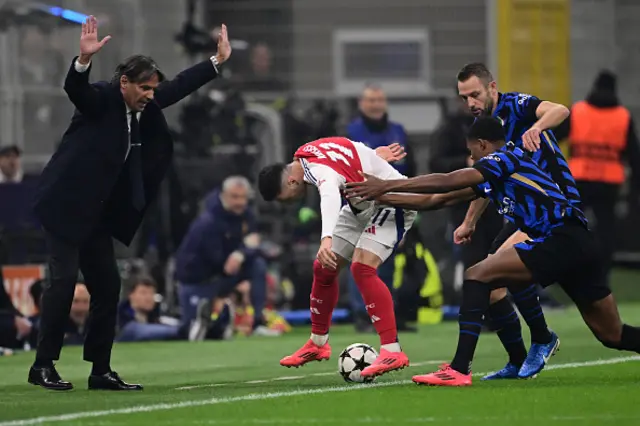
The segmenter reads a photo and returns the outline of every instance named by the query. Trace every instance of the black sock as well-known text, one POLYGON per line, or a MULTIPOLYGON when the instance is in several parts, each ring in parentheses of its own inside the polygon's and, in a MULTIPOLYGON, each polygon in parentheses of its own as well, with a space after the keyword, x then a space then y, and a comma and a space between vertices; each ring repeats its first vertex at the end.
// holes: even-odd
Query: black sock
POLYGON ((515 291, 511 291, 515 303, 517 307, 530 329, 531 335, 531 342, 536 343, 545 344, 551 342, 552 337, 547 325, 545 317, 540 303, 538 298, 537 285, 533 284, 524 289, 519 288, 515 291))
POLYGON ((520 321, 518 316, 510 301, 506 297, 501 300, 491 305, 488 310, 488 314, 495 327, 497 330, 497 334, 502 344, 509 356, 509 362, 519 367, 522 365, 527 355, 527 351, 522 338, 522 333, 520 321))
POLYGON ((630 326, 626 324, 623 324, 621 339, 619 349, 624 350, 632 351, 640 353, 640 328, 630 326))
POLYGON ((53 361, 48 359, 44 359, 36 358, 34 362, 33 366, 39 368, 50 368, 54 366, 53 361))
POLYGON ((111 370, 109 363, 104 363, 96 362, 98 363, 93 363, 91 374, 92 375, 103 375, 109 373, 111 370))
POLYGON ((491 287, 486 283, 473 280, 465 280, 463 284, 463 299, 459 315, 459 339, 456 353, 451 364, 451 368, 463 374, 469 374, 472 361, 479 336, 481 331, 483 315, 489 308, 491 287))

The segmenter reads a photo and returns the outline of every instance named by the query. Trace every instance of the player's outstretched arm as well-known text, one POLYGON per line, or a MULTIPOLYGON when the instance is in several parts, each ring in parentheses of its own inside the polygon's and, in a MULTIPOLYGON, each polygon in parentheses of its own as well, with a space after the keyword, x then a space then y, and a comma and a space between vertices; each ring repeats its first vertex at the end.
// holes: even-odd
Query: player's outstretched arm
POLYGON ((432 193, 445 193, 456 190, 473 187, 484 182, 485 178, 479 171, 473 168, 467 168, 444 174, 435 174, 423 175, 408 179, 394 180, 381 180, 369 175, 364 175, 366 179, 362 182, 356 182, 348 183, 346 193, 349 198, 358 196, 368 199, 374 199, 385 193, 392 192, 432 193))
POLYGON ((462 202, 475 199, 477 196, 471 188, 467 188, 443 194, 386 194, 381 196, 376 199, 379 203, 406 209, 417 210, 437 210, 446 207, 452 206, 462 202))

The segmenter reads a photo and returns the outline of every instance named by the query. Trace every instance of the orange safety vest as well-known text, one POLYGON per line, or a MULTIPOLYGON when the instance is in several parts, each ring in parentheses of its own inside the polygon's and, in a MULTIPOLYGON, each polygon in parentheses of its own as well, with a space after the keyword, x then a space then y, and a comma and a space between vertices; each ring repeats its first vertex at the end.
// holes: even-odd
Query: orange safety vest
POLYGON ((610 108, 597 108, 584 101, 580 101, 571 108, 571 128, 569 138, 571 154, 569 162, 570 169, 576 181, 585 181, 598 182, 621 185, 625 179, 625 171, 620 157, 626 146, 630 119, 629 110, 621 106, 610 108))

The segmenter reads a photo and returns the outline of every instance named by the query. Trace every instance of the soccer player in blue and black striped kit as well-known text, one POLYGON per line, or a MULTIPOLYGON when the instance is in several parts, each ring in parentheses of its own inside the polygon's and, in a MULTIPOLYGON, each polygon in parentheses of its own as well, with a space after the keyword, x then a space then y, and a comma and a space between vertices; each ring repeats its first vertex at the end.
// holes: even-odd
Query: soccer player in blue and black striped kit
POLYGON ((509 285, 516 293, 536 282, 546 287, 557 282, 577 306, 585 322, 598 340, 605 346, 613 349, 640 352, 640 328, 629 326, 621 321, 614 298, 606 284, 600 278, 603 264, 595 237, 589 230, 584 213, 567 197, 556 182, 525 152, 511 143, 506 143, 501 122, 492 117, 480 117, 471 128, 466 142, 475 166, 445 174, 434 174, 401 180, 384 181, 368 176, 364 182, 347 184, 347 197, 357 196, 377 200, 380 204, 420 210, 431 210, 478 198, 488 198, 506 219, 530 238, 500 250, 467 270, 463 286, 463 298, 459 319, 460 331, 457 350, 452 362, 434 373, 413 377, 415 383, 442 386, 469 386, 472 382, 470 368, 482 325, 482 318, 489 308, 491 290, 509 285), (382 194, 398 192, 427 193, 435 195, 382 194))
MULTIPOLYGON (((541 100, 534 96, 518 92, 500 93, 491 73, 483 63, 472 63, 464 66, 457 75, 459 95, 475 117, 491 115, 502 123, 507 140, 527 152, 541 169, 548 172, 572 205, 580 208, 580 197, 567 163, 556 141, 551 129, 558 126, 570 113, 565 106, 541 100)), ((487 317, 492 320, 498 336, 509 355, 509 361, 503 369, 485 378, 485 380, 533 377, 542 370, 548 360, 558 348, 559 342, 557 335, 549 330, 538 298, 536 285, 533 284, 525 289, 511 290, 512 298, 529 327, 531 334, 531 346, 528 354, 523 341, 519 319, 507 296, 507 290, 503 288, 493 291, 487 317)), ((471 204, 464 222, 454 233, 455 243, 465 243, 471 238, 477 221, 488 204, 487 200, 477 200, 471 204)), ((517 229, 513 223, 507 223, 494 241, 489 255, 527 239, 527 235, 517 229)))

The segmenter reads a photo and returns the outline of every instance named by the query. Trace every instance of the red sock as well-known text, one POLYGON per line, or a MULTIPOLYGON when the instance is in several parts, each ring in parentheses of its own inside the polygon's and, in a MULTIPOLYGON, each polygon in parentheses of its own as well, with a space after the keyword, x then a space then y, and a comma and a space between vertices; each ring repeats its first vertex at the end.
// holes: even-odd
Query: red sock
POLYGON ((351 264, 351 270, 352 274, 366 305, 366 309, 379 336, 382 345, 398 342, 397 331, 392 295, 385 284, 377 275, 377 269, 361 263, 355 262, 351 264))
POLYGON ((313 281, 310 301, 310 305, 312 328, 311 332, 314 334, 323 335, 328 334, 331 323, 332 314, 339 298, 338 271, 323 268, 319 261, 315 260, 313 266, 313 281))

